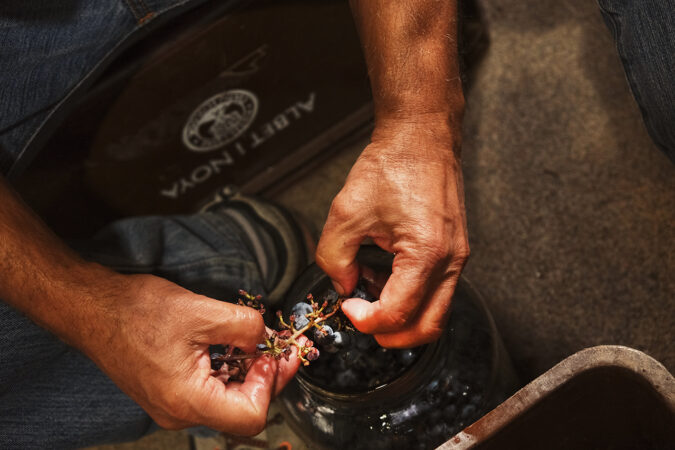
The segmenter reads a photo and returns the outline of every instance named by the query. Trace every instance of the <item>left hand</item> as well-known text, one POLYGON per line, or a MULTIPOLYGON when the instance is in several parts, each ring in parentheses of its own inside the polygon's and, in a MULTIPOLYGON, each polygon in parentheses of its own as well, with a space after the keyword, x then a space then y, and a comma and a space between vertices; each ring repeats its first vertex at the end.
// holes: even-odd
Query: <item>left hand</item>
POLYGON ((253 436, 265 428, 270 401, 290 380, 299 368, 296 348, 288 360, 263 355, 253 360, 243 382, 229 381, 225 383, 212 375, 209 345, 214 344, 232 345, 252 354, 262 340, 265 328, 261 314, 252 308, 235 305, 195 294, 164 279, 150 275, 126 275, 112 274, 110 279, 101 280, 95 287, 111 296, 100 295, 83 329, 95 331, 87 333, 88 339, 79 339, 80 347, 117 385, 143 408, 159 426, 169 429, 178 429, 201 424, 233 434, 253 436), (100 288, 107 283, 115 288, 100 288))
POLYGON ((317 263, 331 278, 337 291, 343 295, 349 294, 357 283, 360 269, 355 259, 359 246, 367 236, 383 249, 395 254, 392 274, 383 289, 379 300, 372 303, 359 299, 348 299, 343 304, 343 311, 360 331, 373 334, 379 343, 386 347, 411 347, 436 340, 440 336, 449 314, 451 300, 459 275, 470 255, 466 227, 463 186, 459 158, 459 130, 448 126, 446 119, 379 122, 371 140, 352 168, 342 189, 333 201, 318 247, 316 257, 317 263))

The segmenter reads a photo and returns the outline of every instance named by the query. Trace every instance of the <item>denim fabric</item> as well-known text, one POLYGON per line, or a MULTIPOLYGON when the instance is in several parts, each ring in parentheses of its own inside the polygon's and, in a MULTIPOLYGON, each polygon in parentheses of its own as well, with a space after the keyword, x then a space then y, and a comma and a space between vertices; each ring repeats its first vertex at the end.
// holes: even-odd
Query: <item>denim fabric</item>
POLYGON ((634 96, 640 107, 647 128, 654 142, 675 162, 675 0, 597 0, 605 21, 613 35, 622 61, 627 79, 634 96))
POLYGON ((10 178, 18 175, 39 148, 38 131, 51 121, 58 122, 61 117, 54 112, 63 110, 67 100, 84 91, 121 51, 144 34, 144 29, 204 1, 199 0, 1 0, 0 5, 0 173, 10 178))
MULTIPOLYGON (((0 300, 0 449, 48 448, 70 448, 137 439, 154 428, 151 420, 143 410, 124 394, 88 359, 76 350, 69 347, 0 300)), ((239 287, 264 295, 263 283, 252 250, 246 243, 243 232, 225 214, 203 213, 195 216, 151 217, 128 219, 112 224, 90 241, 75 244, 85 257, 126 273, 152 273, 166 278, 194 291, 222 300, 233 299, 239 287)))

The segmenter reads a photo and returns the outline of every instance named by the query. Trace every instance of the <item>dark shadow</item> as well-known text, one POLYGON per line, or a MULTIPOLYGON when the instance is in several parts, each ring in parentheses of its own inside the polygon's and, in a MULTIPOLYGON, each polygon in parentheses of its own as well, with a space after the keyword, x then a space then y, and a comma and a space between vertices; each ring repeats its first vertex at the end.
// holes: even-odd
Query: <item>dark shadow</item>
POLYGON ((7 19, 23 21, 26 23, 49 23, 53 24, 63 22, 69 22, 73 14, 80 10, 83 0, 66 0, 50 2, 33 2, 22 0, 3 0, 0 4, 0 21, 7 19))

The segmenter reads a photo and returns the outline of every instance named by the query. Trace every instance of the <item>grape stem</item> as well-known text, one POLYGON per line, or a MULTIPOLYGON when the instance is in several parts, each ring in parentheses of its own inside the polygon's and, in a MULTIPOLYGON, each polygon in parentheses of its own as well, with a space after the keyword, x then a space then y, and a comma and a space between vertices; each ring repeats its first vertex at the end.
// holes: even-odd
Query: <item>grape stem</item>
POLYGON ((310 319, 309 323, 300 329, 296 331, 293 335, 288 338, 289 343, 297 345, 295 339, 297 338, 307 331, 313 326, 315 326, 320 329, 322 328, 317 325, 326 320, 335 314, 339 310, 342 300, 343 299, 338 299, 334 309, 330 313, 321 316, 315 319, 310 319))
MULTIPOLYGON (((238 366, 240 365, 236 362, 256 358, 266 354, 278 359, 283 356, 288 360, 291 345, 298 349, 298 357, 304 365, 308 365, 311 359, 318 357, 318 350, 313 348, 313 343, 310 339, 304 346, 296 340, 313 326, 322 331, 320 324, 336 314, 340 309, 343 298, 338 298, 331 311, 327 313, 323 313, 329 304, 325 301, 320 307, 311 294, 307 296, 313 311, 304 315, 309 322, 300 329, 295 329, 295 320, 290 320, 291 324, 284 322, 281 311, 276 312, 284 333, 292 332, 289 337, 280 336, 277 332, 272 332, 263 336, 265 349, 252 354, 234 354, 235 347, 229 346, 223 355, 219 356, 217 360, 225 364, 234 363, 238 366)), ((239 294, 247 300, 238 300, 239 305, 255 308, 264 314, 264 307, 260 301, 262 296, 252 296, 244 290, 240 290, 239 294)), ((247 368, 241 365, 242 376, 246 374, 247 368)))

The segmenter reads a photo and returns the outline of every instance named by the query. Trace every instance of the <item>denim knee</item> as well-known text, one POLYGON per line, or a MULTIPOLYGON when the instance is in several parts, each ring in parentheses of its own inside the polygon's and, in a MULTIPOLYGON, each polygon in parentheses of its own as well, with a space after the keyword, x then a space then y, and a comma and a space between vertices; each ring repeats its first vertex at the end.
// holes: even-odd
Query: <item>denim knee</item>
POLYGON ((603 17, 613 36, 632 92, 641 110, 647 129, 655 143, 675 162, 675 0, 644 0, 640 1, 618 0, 597 0, 603 17))

